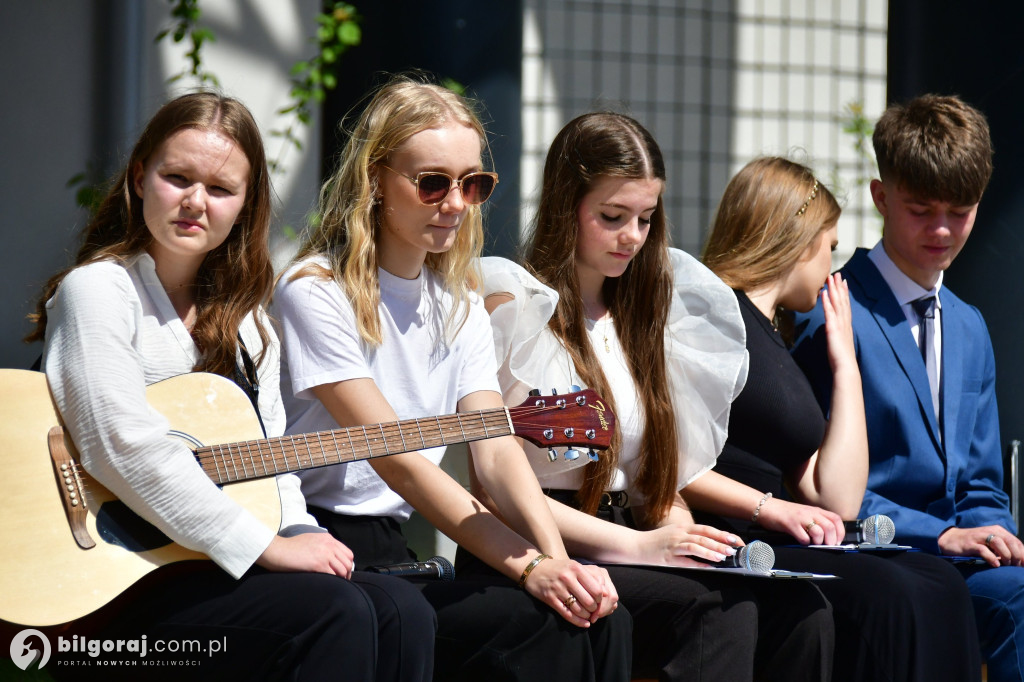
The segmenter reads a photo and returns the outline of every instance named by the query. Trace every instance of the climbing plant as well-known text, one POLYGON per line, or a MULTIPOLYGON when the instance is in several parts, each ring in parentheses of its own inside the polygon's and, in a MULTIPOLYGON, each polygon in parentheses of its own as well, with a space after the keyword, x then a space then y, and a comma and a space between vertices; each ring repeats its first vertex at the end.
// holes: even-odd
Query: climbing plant
MULTIPOLYGON (((281 149, 267 162, 271 172, 279 175, 284 172, 283 160, 289 148, 302 149, 299 128, 311 124, 315 107, 324 101, 326 92, 336 88, 339 59, 347 50, 361 43, 360 17, 353 5, 343 2, 327 2, 315 18, 316 32, 308 39, 315 47, 311 56, 294 64, 290 71, 291 83, 287 101, 275 111, 277 115, 284 118, 282 125, 271 130, 268 135, 281 139, 281 149)), ((168 84, 191 78, 197 87, 218 87, 220 82, 216 75, 206 68, 203 58, 203 47, 217 39, 215 33, 202 23, 201 0, 168 0, 172 25, 162 30, 154 38, 154 45, 168 39, 175 44, 185 43, 188 47, 182 69, 167 78, 168 84)), ((67 186, 76 188, 76 202, 93 214, 104 195, 104 180, 96 166, 90 163, 86 170, 69 179, 67 186)), ((284 227, 285 232, 291 235, 290 228, 284 227)))
POLYGON ((307 60, 297 62, 291 70, 290 102, 277 110, 277 114, 289 117, 287 126, 269 131, 270 135, 281 138, 284 142, 278 155, 269 162, 270 172, 281 172, 284 155, 290 147, 302 150, 301 140, 296 134, 297 126, 308 126, 312 119, 314 106, 322 104, 328 91, 333 90, 337 85, 337 70, 340 58, 347 50, 361 43, 360 18, 352 5, 342 2, 335 2, 325 11, 317 14, 316 19, 318 26, 315 36, 309 39, 318 46, 313 56, 307 60))

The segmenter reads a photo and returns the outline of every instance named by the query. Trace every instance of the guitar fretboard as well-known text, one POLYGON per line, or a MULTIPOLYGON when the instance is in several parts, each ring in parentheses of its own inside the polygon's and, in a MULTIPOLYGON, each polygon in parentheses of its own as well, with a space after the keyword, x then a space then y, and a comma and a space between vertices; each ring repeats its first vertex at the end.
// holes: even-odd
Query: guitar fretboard
POLYGON ((268 439, 254 440, 200 447, 194 452, 205 473, 216 483, 223 484, 266 477, 313 468, 513 434, 513 430, 507 407, 487 410, 322 431, 268 439))

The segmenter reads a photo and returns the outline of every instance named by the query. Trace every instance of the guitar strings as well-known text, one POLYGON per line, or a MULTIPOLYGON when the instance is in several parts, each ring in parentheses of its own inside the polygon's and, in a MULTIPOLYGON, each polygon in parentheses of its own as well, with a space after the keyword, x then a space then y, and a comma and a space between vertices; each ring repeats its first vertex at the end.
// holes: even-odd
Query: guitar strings
MULTIPOLYGON (((205 446, 196 450, 195 454, 204 471, 216 481, 227 482, 275 475, 279 473, 353 461, 355 450, 370 452, 371 456, 389 454, 393 451, 387 440, 402 442, 402 448, 394 453, 442 446, 454 442, 465 442, 490 437, 493 431, 506 431, 502 435, 511 435, 504 407, 473 412, 368 425, 261 440, 205 446), (438 431, 427 438, 423 436, 422 425, 431 428, 435 425, 438 431), (338 442, 339 435, 349 440, 348 444, 338 442), (324 445, 325 440, 330 443, 330 455, 324 445), (414 447, 409 447, 406 436, 412 440, 414 447), (446 436, 458 436, 450 442, 446 436)), ((573 401, 563 405, 533 405, 508 408, 508 413, 514 416, 521 426, 544 428, 551 425, 527 419, 576 406, 573 401)))
POLYGON ((353 452, 369 452, 371 456, 423 449, 490 437, 511 434, 504 408, 354 427, 260 440, 204 446, 194 451, 202 467, 217 482, 227 482, 269 476, 279 473, 363 459, 354 457, 353 452), (433 435, 424 437, 422 427, 436 431, 433 435), (402 442, 402 449, 395 450, 391 444, 402 442), (338 436, 348 439, 349 443, 338 443, 338 436), (333 445, 329 448, 323 447, 325 441, 333 445), (405 437, 414 443, 411 448, 405 437))

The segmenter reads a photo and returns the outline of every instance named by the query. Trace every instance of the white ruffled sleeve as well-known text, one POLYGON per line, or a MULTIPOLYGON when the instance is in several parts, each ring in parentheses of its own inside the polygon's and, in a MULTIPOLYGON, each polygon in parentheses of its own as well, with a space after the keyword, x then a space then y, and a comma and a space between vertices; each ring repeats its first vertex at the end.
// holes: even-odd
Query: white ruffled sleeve
POLYGON ((673 270, 673 295, 665 337, 667 371, 676 418, 680 457, 679 486, 684 486, 714 466, 727 438, 731 404, 745 385, 748 368, 745 329, 736 297, 732 290, 705 266, 688 254, 678 249, 668 249, 673 270))
MULTIPOLYGON (((531 389, 536 388, 548 396, 554 388, 560 393, 568 392, 575 376, 568 354, 547 325, 556 308, 559 294, 540 282, 519 265, 500 257, 481 258, 485 297, 494 294, 509 294, 513 299, 498 306, 490 315, 498 368, 498 377, 505 404, 515 406, 526 400, 531 389)), ((560 456, 553 462, 549 460, 547 449, 524 443, 524 452, 543 487, 571 487, 573 471, 589 462, 585 454, 572 462, 560 456)))
MULTIPOLYGON (((691 255, 677 249, 668 249, 673 271, 673 292, 665 338, 667 371, 676 420, 680 462, 677 485, 681 488, 714 466, 727 437, 731 404, 746 383, 748 364, 745 329, 734 292, 691 255)), ((509 293, 514 299, 497 307, 491 315, 502 392, 507 404, 518 404, 534 386, 549 394, 551 387, 565 392, 574 375, 567 353, 546 325, 558 302, 558 295, 519 266, 503 258, 483 258, 484 294, 509 293)), ((587 462, 586 456, 572 462, 548 463, 545 450, 527 447, 527 454, 539 477, 564 473, 587 462)))
POLYGON ((553 335, 544 333, 557 305, 558 293, 540 282, 519 265, 501 257, 486 257, 481 259, 484 284, 484 298, 493 294, 510 294, 512 300, 497 307, 490 316, 498 365, 510 374, 501 381, 502 393, 511 388, 511 380, 516 380, 543 390, 549 384, 554 388, 560 388, 553 383, 565 379, 566 369, 562 368, 554 377, 550 376, 552 362, 565 364, 566 353, 553 335))

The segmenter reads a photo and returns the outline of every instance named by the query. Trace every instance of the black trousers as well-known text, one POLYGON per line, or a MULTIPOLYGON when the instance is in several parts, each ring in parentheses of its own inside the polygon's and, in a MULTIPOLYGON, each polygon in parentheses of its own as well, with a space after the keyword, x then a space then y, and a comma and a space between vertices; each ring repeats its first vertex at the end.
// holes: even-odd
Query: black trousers
MULTIPOLYGON (((552 680, 578 682, 621 682, 630 679, 631 619, 627 610, 621 607, 589 628, 579 628, 566 621, 548 606, 535 599, 504 576, 478 562, 481 569, 469 573, 457 568, 455 581, 410 580, 436 610, 438 626, 434 662, 434 679, 440 682, 538 682, 552 680)), ((357 567, 405 562, 414 559, 396 522, 389 518, 345 516, 310 506, 310 511, 321 525, 354 551, 357 567)))
POLYGON ((67 640, 139 640, 145 636, 149 652, 133 666, 109 666, 108 662, 140 657, 106 652, 94 658, 85 651, 56 654, 45 669, 61 679, 110 680, 293 680, 297 681, 344 680, 376 681, 395 680, 421 681, 430 679, 434 613, 418 591, 396 577, 357 573, 351 581, 331 575, 310 573, 273 573, 255 567, 237 581, 209 562, 191 562, 195 565, 172 576, 153 576, 123 595, 115 604, 59 633, 67 640), (207 650, 189 654, 181 651, 184 642, 196 642, 207 650), (156 651, 158 640, 175 651, 156 651), (216 641, 217 652, 208 648, 216 641))
MULTIPOLYGON (((830 680, 834 639, 831 610, 827 601, 812 581, 767 579, 710 571, 632 566, 606 565, 621 599, 633 617, 633 675, 666 681, 713 680, 745 681, 750 680, 820 682, 830 680)), ((596 514, 601 519, 636 529, 630 509, 603 503, 596 514)), ((573 494, 550 490, 545 492, 566 504, 576 506, 573 494)))
POLYGON ((970 596, 959 572, 945 560, 922 552, 838 553, 806 548, 776 547, 776 567, 833 574, 842 579, 820 582, 822 590, 833 606, 837 639, 834 680, 848 680, 940 682, 967 682, 980 680, 981 665, 977 633, 970 596))

